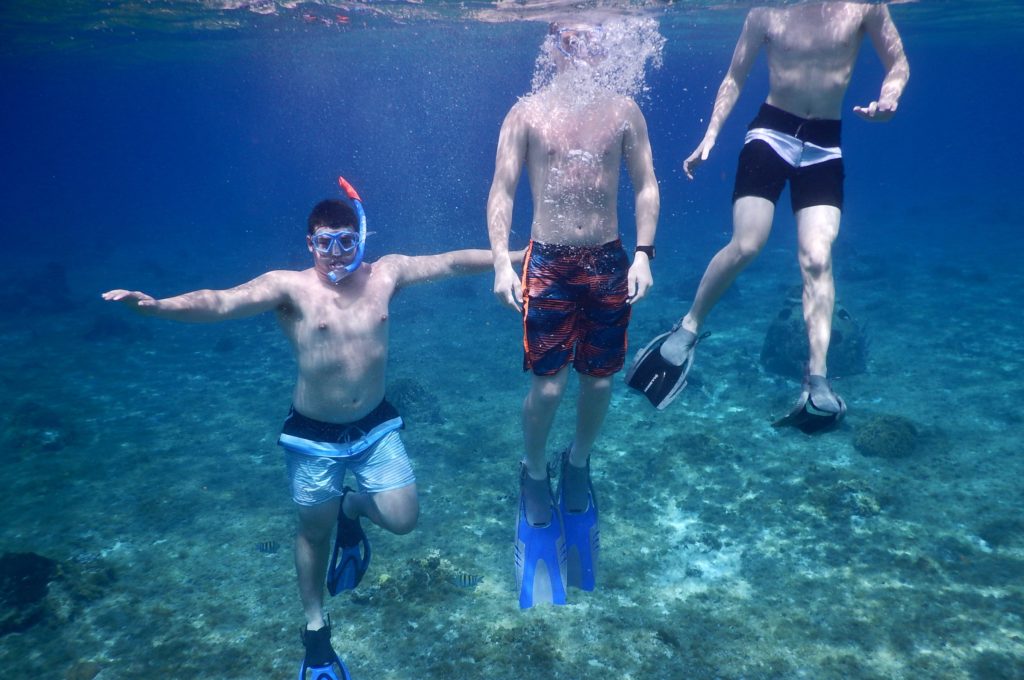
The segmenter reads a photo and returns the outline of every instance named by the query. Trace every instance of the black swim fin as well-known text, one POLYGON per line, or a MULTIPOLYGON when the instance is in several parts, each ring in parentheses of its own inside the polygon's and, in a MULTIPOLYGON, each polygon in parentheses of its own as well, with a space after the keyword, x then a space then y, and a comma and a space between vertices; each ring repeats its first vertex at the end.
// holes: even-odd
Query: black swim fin
POLYGON ((795 407, 784 417, 772 424, 776 428, 791 426, 807 434, 816 434, 825 432, 838 426, 845 416, 847 408, 844 400, 832 390, 824 376, 812 375, 805 380, 803 389, 795 407))
POLYGON ((663 411, 687 385, 686 378, 693 364, 695 349, 698 343, 707 337, 707 333, 700 335, 681 329, 681 320, 669 331, 659 335, 638 351, 625 377, 625 381, 630 387, 643 393, 655 408, 663 411), (683 334, 683 341, 686 347, 685 355, 681 364, 670 362, 662 353, 662 346, 675 333, 683 334))

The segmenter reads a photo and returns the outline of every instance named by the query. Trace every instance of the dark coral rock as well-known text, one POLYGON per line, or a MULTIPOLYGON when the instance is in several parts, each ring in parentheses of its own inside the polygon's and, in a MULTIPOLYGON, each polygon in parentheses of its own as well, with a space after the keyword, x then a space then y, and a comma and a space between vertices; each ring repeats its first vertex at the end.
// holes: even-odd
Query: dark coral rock
POLYGON ((406 420, 415 423, 429 423, 438 424, 443 422, 443 418, 438 400, 420 383, 416 380, 411 378, 403 378, 394 381, 387 390, 389 400, 399 411, 406 420))
POLYGON ((858 254, 847 256, 836 260, 837 277, 848 282, 881 281, 891 276, 891 267, 889 262, 878 256, 858 254))
POLYGON ((852 517, 869 517, 877 515, 881 512, 881 506, 878 500, 867 490, 858 488, 855 484, 848 482, 841 482, 834 486, 823 490, 820 499, 822 512, 831 520, 846 520, 852 517))
POLYGON ((89 661, 80 661, 75 663, 72 667, 68 669, 66 676, 66 680, 93 680, 104 668, 97 663, 89 661))
POLYGON ((936 278, 948 282, 984 285, 990 283, 990 273, 986 270, 975 267, 966 267, 960 264, 953 264, 941 263, 930 268, 930 274, 936 278))
POLYGON ((117 574, 114 567, 98 556, 90 553, 83 553, 63 564, 61 569, 66 577, 63 581, 64 589, 75 602, 89 602, 98 600, 107 595, 117 580, 117 574))
POLYGON ((809 471, 804 481, 810 504, 830 520, 848 520, 854 517, 872 517, 880 514, 886 501, 878 497, 865 481, 844 476, 841 471, 824 468, 809 471))
POLYGON ((19 458, 31 453, 60 451, 73 444, 80 439, 77 428, 59 411, 32 401, 25 400, 15 405, 7 415, 5 426, 6 431, 0 439, 0 444, 9 452, 19 458))
MULTIPOLYGON (((761 353, 761 363, 769 372, 785 377, 799 379, 803 377, 809 352, 806 327, 803 317, 801 290, 798 286, 789 292, 785 303, 773 321, 766 334, 761 353)), ((863 326, 854 319, 847 309, 837 302, 834 307, 831 340, 827 357, 830 373, 842 376, 848 376, 863 373, 867 370, 868 340, 863 326)))
POLYGON ((993 651, 983 651, 971 663, 971 677, 986 680, 1018 680, 1024 676, 1024 660, 1019 656, 993 651))
POLYGON ((83 339, 92 342, 121 341, 147 341, 152 339, 152 331, 138 323, 126 320, 122 314, 101 313, 95 317, 91 325, 83 334, 83 339))
POLYGON ((228 354, 236 352, 239 348, 240 344, 236 338, 229 336, 218 339, 213 347, 213 352, 221 354, 228 354))
POLYGON ((15 632, 23 632, 42 620, 46 612, 44 601, 47 595, 50 581, 58 575, 58 566, 56 562, 35 553, 4 553, 0 558, 0 636, 15 632))
POLYGON ((853 446, 864 455, 891 459, 904 458, 912 455, 918 446, 920 435, 916 426, 909 419, 895 415, 883 415, 870 418, 858 427, 853 446))
POLYGON ((9 315, 38 314, 49 314, 66 311, 75 306, 71 299, 66 269, 63 264, 52 262, 37 270, 7 274, 0 278, 0 307, 9 315))
POLYGON ((989 545, 996 548, 1007 547, 1024 547, 1024 520, 1013 518, 1007 518, 991 521, 984 525, 977 531, 977 535, 989 545))

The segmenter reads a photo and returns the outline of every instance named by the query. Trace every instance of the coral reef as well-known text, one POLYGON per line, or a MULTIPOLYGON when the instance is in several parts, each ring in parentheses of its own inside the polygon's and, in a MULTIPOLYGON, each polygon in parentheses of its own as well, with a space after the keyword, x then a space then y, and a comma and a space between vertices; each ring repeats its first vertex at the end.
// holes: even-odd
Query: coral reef
POLYGON ((911 420, 897 415, 878 415, 870 418, 858 427, 853 446, 864 455, 892 459, 904 458, 913 454, 918 445, 920 437, 917 428, 911 420))
POLYGON ((4 553, 0 558, 0 636, 15 632, 24 632, 39 622, 46 616, 47 608, 45 602, 48 593, 50 581, 58 575, 58 565, 55 561, 35 553, 4 553))
POLYGON ((52 453, 61 451, 75 444, 80 438, 79 429, 75 422, 57 409, 29 400, 23 400, 14 405, 6 416, 3 430, 0 434, 0 444, 9 455, 17 460, 36 453, 52 453))

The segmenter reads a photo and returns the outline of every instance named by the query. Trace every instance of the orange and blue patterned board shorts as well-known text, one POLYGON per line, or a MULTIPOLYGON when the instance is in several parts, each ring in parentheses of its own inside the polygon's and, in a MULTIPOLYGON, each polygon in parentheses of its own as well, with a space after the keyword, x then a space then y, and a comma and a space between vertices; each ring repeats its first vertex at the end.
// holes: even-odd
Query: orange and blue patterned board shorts
POLYGON ((629 259, 619 239, 602 245, 588 246, 548 244, 532 241, 528 247, 523 275, 524 317, 524 369, 543 376, 554 375, 571 362, 578 373, 599 377, 609 376, 622 369, 626 355, 627 331, 631 310, 627 300, 629 259))

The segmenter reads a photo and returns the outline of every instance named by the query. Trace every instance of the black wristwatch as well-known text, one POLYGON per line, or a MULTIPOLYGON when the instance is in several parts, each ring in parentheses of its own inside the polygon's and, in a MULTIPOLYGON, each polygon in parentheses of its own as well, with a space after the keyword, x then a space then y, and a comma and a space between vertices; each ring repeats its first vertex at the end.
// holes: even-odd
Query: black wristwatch
POLYGON ((653 261, 655 258, 655 245, 650 245, 648 246, 636 246, 635 252, 642 252, 647 255, 649 260, 653 261))

